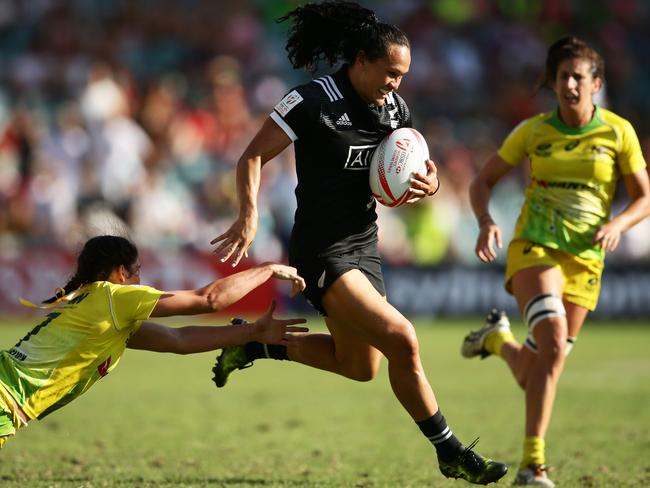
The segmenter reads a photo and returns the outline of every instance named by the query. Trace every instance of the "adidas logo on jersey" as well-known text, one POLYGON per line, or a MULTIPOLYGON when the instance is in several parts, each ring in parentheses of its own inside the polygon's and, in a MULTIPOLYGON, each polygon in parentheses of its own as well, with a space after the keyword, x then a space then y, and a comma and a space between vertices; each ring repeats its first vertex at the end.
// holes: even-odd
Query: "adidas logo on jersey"
POLYGON ((346 112, 336 121, 336 125, 339 126, 351 126, 352 124, 346 112))

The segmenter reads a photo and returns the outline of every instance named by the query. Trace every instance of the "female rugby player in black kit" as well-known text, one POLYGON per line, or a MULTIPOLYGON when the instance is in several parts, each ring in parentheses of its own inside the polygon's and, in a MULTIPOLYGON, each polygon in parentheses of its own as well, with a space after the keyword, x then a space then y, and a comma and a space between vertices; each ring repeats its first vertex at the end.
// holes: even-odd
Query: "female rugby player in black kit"
MULTIPOLYGON (((288 56, 295 68, 314 68, 321 58, 333 64, 341 60, 345 63, 337 72, 294 88, 279 102, 243 154, 237 166, 237 188, 240 205, 239 217, 228 231, 214 239, 215 252, 235 266, 245 255, 255 236, 258 223, 257 197, 262 166, 294 142, 298 181, 296 190, 297 206, 288 259, 307 283, 304 293, 309 302, 323 315, 330 334, 309 334, 297 337, 286 346, 268 346, 257 343, 225 349, 214 368, 216 386, 223 386, 231 372, 263 357, 292 360, 360 381, 368 381, 376 376, 382 355, 388 359, 390 383, 395 395, 436 449, 441 472, 447 477, 460 478, 479 484, 494 482, 506 474, 507 466, 480 456, 459 441, 447 425, 423 370, 419 355, 419 346, 413 325, 386 300, 377 246, 376 204, 369 188, 368 165, 373 148, 392 130, 411 125, 409 110, 396 91, 410 64, 409 40, 397 27, 379 21, 372 11, 350 2, 330 1, 296 8, 279 20, 292 22, 287 44, 288 56)), ((427 176, 413 175, 408 203, 413 203, 435 192, 438 186, 435 165, 429 159, 427 176)))

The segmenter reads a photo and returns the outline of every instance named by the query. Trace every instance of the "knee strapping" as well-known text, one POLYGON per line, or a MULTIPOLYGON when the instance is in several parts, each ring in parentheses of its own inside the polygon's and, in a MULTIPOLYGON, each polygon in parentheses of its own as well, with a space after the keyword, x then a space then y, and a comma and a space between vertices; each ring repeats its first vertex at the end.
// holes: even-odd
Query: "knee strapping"
POLYGON ((524 309, 524 319, 528 327, 528 335, 523 345, 534 352, 537 352, 537 346, 534 338, 533 331, 536 325, 541 321, 552 316, 566 316, 566 312, 561 298, 555 295, 549 294, 541 294, 532 298, 526 305, 524 309))

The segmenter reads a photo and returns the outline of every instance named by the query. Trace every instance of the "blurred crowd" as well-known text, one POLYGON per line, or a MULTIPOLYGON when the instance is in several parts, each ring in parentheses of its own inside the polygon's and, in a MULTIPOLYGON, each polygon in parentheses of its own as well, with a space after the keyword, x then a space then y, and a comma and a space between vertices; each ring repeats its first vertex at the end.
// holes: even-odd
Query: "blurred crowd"
MULTIPOLYGON (((155 248, 186 247, 209 251, 209 241, 230 226, 237 212, 234 169, 239 157, 258 127, 290 86, 309 80, 311 74, 292 70, 284 51, 286 26, 273 21, 302 1, 283 0, 0 0, 0 253, 11 253, 33 244, 53 244, 73 248, 88 235, 126 225, 139 246, 155 248)), ((380 0, 360 2, 406 31, 412 43, 412 67, 399 90, 414 114, 414 126, 424 133, 439 169, 442 190, 432 199, 399 209, 380 208, 381 243, 385 260, 397 264, 477 263, 473 253, 477 229, 466 194, 473 175, 519 120, 554 106, 552 93, 534 88, 542 69, 547 45, 567 32, 586 38, 606 60, 606 88, 598 101, 631 121, 640 137, 646 160, 650 160, 650 77, 648 66, 650 5, 642 0, 596 0, 588 2, 557 0, 380 0)), ((251 254, 258 259, 283 260, 293 219, 295 175, 292 150, 287 150, 265 167, 259 200, 260 226, 251 254)), ((521 204, 527 176, 525 168, 498 186, 491 206, 508 239, 521 204)), ((650 258, 650 222, 645 222, 628 234, 612 259, 626 262, 650 258)), ((620 188, 614 211, 627 203, 625 191, 620 188)))

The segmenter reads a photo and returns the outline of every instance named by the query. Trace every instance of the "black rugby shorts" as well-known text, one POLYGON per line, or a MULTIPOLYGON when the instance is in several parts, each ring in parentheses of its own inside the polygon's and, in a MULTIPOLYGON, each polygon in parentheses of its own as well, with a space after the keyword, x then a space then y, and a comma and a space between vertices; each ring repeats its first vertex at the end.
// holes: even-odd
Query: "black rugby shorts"
POLYGON ((381 267, 381 260, 377 248, 377 243, 375 242, 367 246, 344 253, 325 256, 294 252, 290 253, 289 260, 291 266, 297 268, 298 274, 303 277, 306 283, 306 287, 303 294, 309 303, 322 315, 327 315, 322 303, 323 296, 328 288, 341 276, 348 271, 358 269, 363 273, 373 286, 382 296, 386 295, 381 267))

